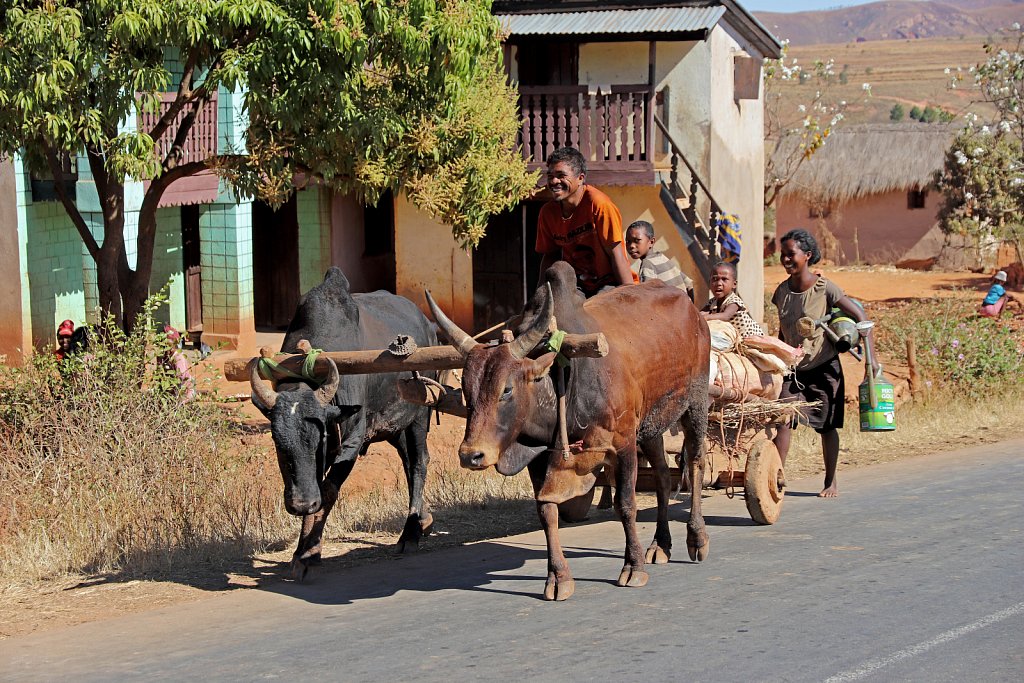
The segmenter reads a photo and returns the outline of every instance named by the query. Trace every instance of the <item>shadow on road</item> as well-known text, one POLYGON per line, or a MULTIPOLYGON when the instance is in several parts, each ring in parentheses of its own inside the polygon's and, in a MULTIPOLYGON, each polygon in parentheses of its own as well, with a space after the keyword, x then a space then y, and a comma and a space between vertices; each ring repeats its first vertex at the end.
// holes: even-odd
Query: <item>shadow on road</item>
MULTIPOLYGON (((537 569, 544 573, 545 546, 515 543, 480 542, 459 548, 451 548, 431 554, 399 557, 393 562, 355 567, 341 571, 318 571, 314 568, 309 578, 301 583, 294 581, 275 581, 262 586, 263 590, 288 596, 314 604, 339 605, 389 597, 405 591, 432 592, 447 590, 477 591, 537 599, 541 599, 546 574, 516 574, 530 560, 538 560, 537 569), (491 586, 496 582, 526 582, 527 589, 521 591, 491 586)), ((621 554, 605 548, 565 547, 565 555, 569 562, 583 558, 617 559, 621 554)), ((576 577, 578 583, 614 583, 614 579, 583 579, 576 577)), ((286 572, 284 564, 270 570, 279 573, 286 572)))
MULTIPOLYGON (((368 599, 387 597, 403 591, 465 590, 498 593, 540 599, 546 575, 544 543, 510 538, 504 542, 482 540, 487 524, 474 531, 458 533, 459 541, 434 544, 429 536, 418 554, 396 555, 393 542, 375 542, 366 538, 332 537, 326 545, 357 543, 364 545, 324 559, 320 565, 312 567, 303 583, 292 579, 288 560, 254 562, 232 543, 214 543, 182 551, 182 558, 158 557, 171 569, 144 574, 114 572, 79 583, 70 589, 143 580, 170 581, 213 592, 246 588, 285 595, 317 604, 346 604, 368 599), (521 570, 529 560, 537 560, 536 569, 524 574, 521 570), (526 580, 523 591, 509 590, 506 585, 526 580), (208 558, 206 562, 195 563, 196 556, 208 558), (497 579, 507 587, 492 586, 497 579)), ((575 577, 578 583, 613 583, 621 563, 624 541, 614 510, 592 507, 588 519, 575 523, 560 523, 561 529, 584 528, 610 522, 616 530, 606 547, 573 546, 565 533, 561 537, 569 564, 584 558, 605 558, 608 562, 607 570, 598 573, 608 579, 575 577)), ((503 533, 513 535, 540 529, 530 501, 515 501, 514 510, 502 510, 515 523, 505 523, 503 533)), ((686 564, 685 529, 678 526, 689 518, 689 501, 673 501, 668 512, 673 525, 675 554, 671 562, 686 564)), ((750 526, 754 523, 746 516, 705 515, 705 521, 710 527, 750 526)), ((638 523, 653 524, 658 516, 655 506, 638 510, 638 523)), ((266 549, 273 552, 290 549, 293 540, 266 549)), ((641 543, 649 543, 648 532, 641 532, 641 543)))

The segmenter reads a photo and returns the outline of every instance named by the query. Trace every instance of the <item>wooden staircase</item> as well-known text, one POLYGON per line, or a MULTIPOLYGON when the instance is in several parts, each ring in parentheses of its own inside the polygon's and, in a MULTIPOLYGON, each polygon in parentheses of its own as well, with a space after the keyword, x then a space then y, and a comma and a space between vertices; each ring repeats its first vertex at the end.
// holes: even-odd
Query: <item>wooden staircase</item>
POLYGON ((673 220, 687 248, 705 279, 709 280, 711 267, 719 258, 717 225, 717 218, 724 212, 693 166, 682 152, 680 146, 670 133, 665 123, 655 114, 653 121, 661 131, 671 150, 669 177, 665 179, 663 173, 661 195, 662 203, 673 220), (700 213, 701 191, 710 208, 706 218, 700 213), (685 170, 689 182, 684 187, 680 173, 680 161, 685 170))

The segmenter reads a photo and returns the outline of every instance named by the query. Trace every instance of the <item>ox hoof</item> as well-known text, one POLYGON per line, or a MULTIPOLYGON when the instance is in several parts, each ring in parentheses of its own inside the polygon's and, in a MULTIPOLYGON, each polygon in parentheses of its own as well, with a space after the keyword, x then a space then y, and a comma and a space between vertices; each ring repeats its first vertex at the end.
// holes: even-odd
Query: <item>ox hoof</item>
POLYGON ((419 525, 423 536, 429 535, 432 531, 433 524, 434 520, 432 514, 427 513, 419 518, 419 525))
POLYGON ((559 581, 555 576, 550 575, 545 585, 544 595, 544 599, 548 601, 562 601, 566 600, 573 595, 575 588, 575 584, 574 579, 570 578, 566 580, 559 581))
POLYGON ((688 538, 687 544, 689 556, 692 561, 702 562, 708 557, 710 540, 705 533, 702 538, 694 539, 688 538))
POLYGON ((296 582, 301 583, 305 581, 309 575, 310 571, 310 565, 306 562, 298 558, 294 558, 290 565, 289 573, 291 578, 296 582))
POLYGON ((413 554, 418 552, 419 548, 419 544, 418 539, 403 538, 398 541, 395 547, 396 554, 413 554))
MULTIPOLYGON (((420 518, 416 515, 410 515, 407 519, 404 529, 396 545, 396 552, 400 554, 416 553, 419 549, 419 542, 424 534, 422 530, 420 518)), ((432 518, 428 520, 432 525, 432 518)))
POLYGON ((642 569, 633 568, 631 565, 625 565, 620 573, 616 585, 622 587, 641 587, 646 585, 649 579, 647 572, 642 569))
POLYGON ((668 564, 671 554, 670 550, 661 548, 657 543, 653 543, 647 550, 645 556, 645 562, 649 564, 668 564))

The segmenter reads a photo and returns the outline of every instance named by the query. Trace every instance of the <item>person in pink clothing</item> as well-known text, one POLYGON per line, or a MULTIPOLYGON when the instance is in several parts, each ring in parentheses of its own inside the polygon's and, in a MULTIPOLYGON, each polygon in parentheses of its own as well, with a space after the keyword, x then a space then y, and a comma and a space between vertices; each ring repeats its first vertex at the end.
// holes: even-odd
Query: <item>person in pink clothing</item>
POLYGON ((1006 290, 1007 274, 1004 270, 1000 270, 993 277, 992 283, 979 309, 979 315, 984 317, 999 318, 1008 297, 1006 290))
POLYGON ((175 328, 169 325, 164 325, 164 331, 169 347, 161 357, 161 364, 169 371, 175 373, 180 383, 179 388, 179 396, 183 402, 193 399, 196 393, 194 379, 191 372, 191 366, 179 348, 180 334, 175 328))

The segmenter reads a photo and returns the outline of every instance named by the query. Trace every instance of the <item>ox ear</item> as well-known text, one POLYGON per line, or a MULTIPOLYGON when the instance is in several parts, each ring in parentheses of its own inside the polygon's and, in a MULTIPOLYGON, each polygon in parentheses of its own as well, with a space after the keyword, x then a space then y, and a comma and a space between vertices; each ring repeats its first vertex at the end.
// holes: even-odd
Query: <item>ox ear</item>
POLYGON ((352 405, 336 406, 332 404, 325 407, 325 414, 327 422, 332 422, 352 416, 362 409, 362 405, 352 405))
POLYGON ((554 362, 557 354, 552 352, 543 355, 533 361, 528 361, 529 365, 526 370, 527 375, 529 380, 534 381, 539 381, 546 375, 554 362))

